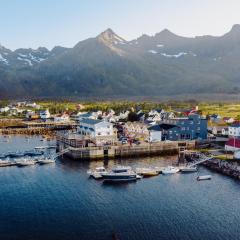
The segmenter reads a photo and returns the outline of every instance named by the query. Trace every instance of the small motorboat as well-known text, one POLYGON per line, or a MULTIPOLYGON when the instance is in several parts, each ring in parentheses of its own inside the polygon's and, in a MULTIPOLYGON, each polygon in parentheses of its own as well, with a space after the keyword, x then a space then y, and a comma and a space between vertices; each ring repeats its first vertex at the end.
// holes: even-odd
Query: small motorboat
POLYGON ((187 166, 185 167, 181 167, 180 170, 182 173, 188 173, 197 172, 197 167, 192 166, 192 167, 187 166))
POLYGON ((24 159, 23 160, 19 160, 15 162, 18 167, 22 167, 35 165, 36 161, 32 160, 24 159))
POLYGON ((55 160, 50 158, 44 158, 46 159, 41 159, 36 162, 41 165, 55 163, 55 160))
POLYGON ((100 179, 102 178, 102 174, 108 173, 106 169, 103 167, 98 167, 96 168, 94 169, 96 170, 89 170, 86 172, 90 175, 89 176, 94 178, 95 179, 100 179))
POLYGON ((102 174, 102 176, 104 180, 104 182, 125 182, 136 181, 138 178, 138 174, 136 174, 133 170, 132 172, 132 168, 127 166, 118 166, 114 168, 110 171, 110 172, 102 174))
POLYGON ((149 168, 136 168, 136 172, 137 174, 142 176, 145 177, 150 177, 159 175, 159 171, 155 170, 157 169, 149 168))
POLYGON ((165 168, 162 170, 162 173, 166 175, 167 174, 174 174, 178 172, 179 172, 179 168, 173 167, 174 166, 169 166, 165 168))
POLYGON ((197 179, 198 181, 205 180, 211 180, 212 176, 210 175, 201 175, 203 176, 198 176, 197 179))

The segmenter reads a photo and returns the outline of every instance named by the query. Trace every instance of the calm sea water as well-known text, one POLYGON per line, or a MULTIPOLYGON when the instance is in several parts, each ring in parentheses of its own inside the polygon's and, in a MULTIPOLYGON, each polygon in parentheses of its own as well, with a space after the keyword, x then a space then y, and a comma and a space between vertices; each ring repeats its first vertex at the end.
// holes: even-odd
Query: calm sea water
MULTIPOLYGON (((197 182, 196 178, 199 173, 189 174, 177 174, 169 176, 159 176, 140 180, 135 183, 116 185, 107 185, 89 178, 85 172, 91 167, 101 166, 103 162, 78 162, 59 159, 56 164, 43 166, 36 166, 21 168, 16 167, 0 168, 0 240, 91 240, 112 239, 112 233, 116 234, 120 240, 127 240, 166 239, 177 240, 182 239, 187 240, 210 239, 215 240, 240 239, 240 183, 224 176, 211 172, 214 178, 210 181, 197 182)), ((0 153, 12 150, 29 150, 36 146, 45 144, 36 137, 29 141, 23 137, 12 137, 9 142, 3 142, 0 137, 0 153)), ((176 161, 176 157, 115 161, 106 162, 103 164, 110 167, 117 163, 135 166, 145 166, 149 165, 164 166, 176 161)), ((209 174, 208 169, 200 168, 200 174, 209 174)))

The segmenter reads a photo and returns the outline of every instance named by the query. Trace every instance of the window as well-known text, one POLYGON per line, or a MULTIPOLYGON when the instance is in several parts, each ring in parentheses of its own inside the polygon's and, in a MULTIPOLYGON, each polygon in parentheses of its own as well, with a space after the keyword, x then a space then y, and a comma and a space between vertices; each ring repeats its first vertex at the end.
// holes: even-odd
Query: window
POLYGON ((185 131, 185 127, 182 127, 181 130, 184 131, 185 131))

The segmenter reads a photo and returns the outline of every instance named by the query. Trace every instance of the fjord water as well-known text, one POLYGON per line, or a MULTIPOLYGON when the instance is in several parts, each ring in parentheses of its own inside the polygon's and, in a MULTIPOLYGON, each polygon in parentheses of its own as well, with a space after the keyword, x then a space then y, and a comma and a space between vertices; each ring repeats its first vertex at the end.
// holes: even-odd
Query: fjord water
MULTIPOLYGON (((43 166, 34 166, 22 168, 14 167, 0 168, 0 240, 7 240, 91 240, 111 239, 114 232, 121 240, 172 239, 196 240, 205 239, 215 240, 240 239, 240 183, 229 178, 200 167, 200 174, 212 174, 214 178, 210 181, 197 182, 196 178, 199 173, 189 174, 177 174, 169 176, 159 176, 140 180, 134 183, 115 185, 104 184, 100 181, 89 179, 86 173, 89 167, 95 167, 101 165, 102 161, 86 162, 78 162, 65 159, 59 159, 56 164, 43 166)), ((12 137, 9 142, 3 142, 4 138, 0 138, 0 153, 12 150, 29 150, 36 146, 43 145, 36 136, 28 141, 23 137, 12 137)), ((176 161, 176 157, 170 157, 145 159, 105 161, 105 165, 110 167, 117 163, 135 166, 142 166, 150 164, 156 166, 166 165, 176 161)))

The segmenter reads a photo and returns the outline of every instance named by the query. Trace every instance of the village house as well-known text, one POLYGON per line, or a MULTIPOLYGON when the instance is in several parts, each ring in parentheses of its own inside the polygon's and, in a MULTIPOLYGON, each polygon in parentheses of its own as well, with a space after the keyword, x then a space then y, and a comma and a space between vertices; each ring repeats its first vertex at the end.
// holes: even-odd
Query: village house
POLYGON ((69 122, 70 118, 68 114, 63 114, 61 115, 61 114, 54 117, 54 122, 62 123, 67 122, 69 122))
POLYGON ((232 125, 228 127, 228 132, 229 136, 238 137, 240 137, 240 124, 238 123, 234 124, 232 124, 232 125))
POLYGON ((155 125, 153 126, 152 126, 148 128, 149 132, 149 141, 152 142, 157 142, 162 141, 162 134, 163 130, 159 125, 155 125))
POLYGON ((9 111, 10 109, 7 105, 6 107, 0 108, 0 112, 3 113, 5 113, 9 111))
POLYGON ((220 122, 221 118, 221 116, 217 114, 212 114, 208 116, 210 121, 214 123, 216 123, 220 122))
POLYGON ((113 124, 106 121, 101 120, 89 119, 83 119, 79 124, 78 129, 78 133, 85 136, 89 136, 93 138, 97 137, 98 136, 109 136, 114 135, 113 126, 113 124))
POLYGON ((147 139, 149 138, 149 134, 148 125, 145 124, 140 122, 128 122, 124 124, 123 129, 125 136, 127 136, 133 138, 143 139, 147 139))
POLYGON ((225 123, 231 123, 229 124, 234 123, 235 119, 234 121, 234 118, 230 117, 224 117, 223 120, 225 123))
POLYGON ((44 110, 43 110, 39 112, 40 118, 43 120, 49 119, 51 117, 50 113, 48 109, 44 110))
POLYGON ((225 150, 228 151, 233 151, 231 152, 239 151, 240 149, 240 139, 236 138, 231 138, 226 142, 225 146, 225 150))

